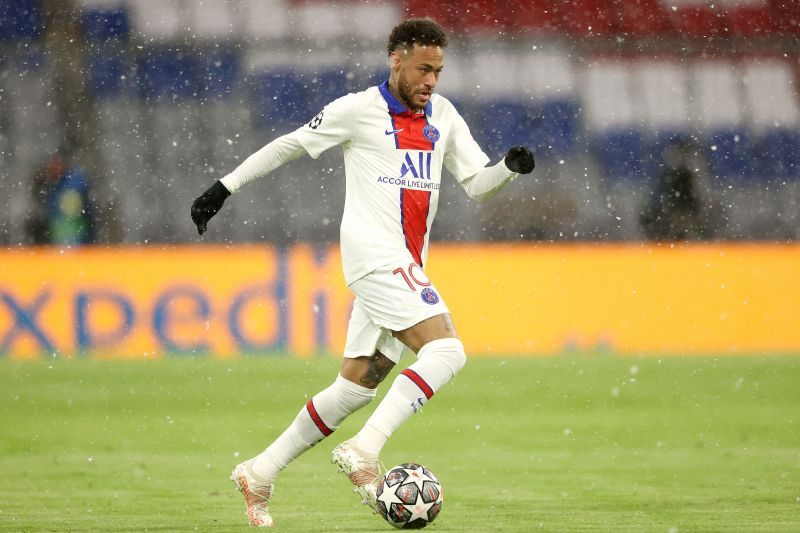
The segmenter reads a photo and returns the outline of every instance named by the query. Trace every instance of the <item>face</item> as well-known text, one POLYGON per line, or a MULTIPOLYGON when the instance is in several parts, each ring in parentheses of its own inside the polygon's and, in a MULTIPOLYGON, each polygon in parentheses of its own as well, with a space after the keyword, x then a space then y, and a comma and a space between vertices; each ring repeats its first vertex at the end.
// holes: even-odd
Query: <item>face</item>
POLYGON ((398 49, 390 54, 391 68, 391 77, 390 84, 395 87, 401 99, 411 110, 418 111, 427 105, 434 90, 443 67, 444 57, 444 50, 438 46, 421 46, 416 44, 408 50, 398 49))

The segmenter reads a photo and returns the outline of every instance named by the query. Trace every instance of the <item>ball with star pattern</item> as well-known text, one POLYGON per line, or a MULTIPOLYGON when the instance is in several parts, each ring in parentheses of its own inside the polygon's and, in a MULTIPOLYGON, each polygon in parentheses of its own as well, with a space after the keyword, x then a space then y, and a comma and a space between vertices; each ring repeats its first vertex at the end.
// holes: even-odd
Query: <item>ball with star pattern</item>
POLYGON ((377 504, 379 513, 393 526, 397 528, 418 529, 425 527, 437 517, 441 510, 443 502, 443 491, 436 475, 423 465, 412 463, 404 463, 390 469, 380 481, 377 491, 377 504))

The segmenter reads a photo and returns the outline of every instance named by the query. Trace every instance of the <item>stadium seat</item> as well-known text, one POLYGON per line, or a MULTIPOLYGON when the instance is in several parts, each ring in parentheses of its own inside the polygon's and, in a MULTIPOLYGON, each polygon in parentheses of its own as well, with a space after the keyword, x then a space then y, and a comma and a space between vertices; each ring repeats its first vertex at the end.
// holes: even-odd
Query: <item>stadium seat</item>
POLYGON ((43 28, 43 18, 39 1, 37 0, 2 0, 0 3, 0 42, 5 41, 9 41, 26 38, 34 38, 41 35, 43 28))
POLYGON ((781 57, 753 57, 743 62, 741 68, 745 105, 747 109, 746 118, 750 123, 752 128, 758 130, 771 129, 775 127, 786 127, 790 129, 800 129, 800 102, 796 99, 795 76, 792 63, 781 57))
POLYGON ((389 79, 389 63, 388 58, 384 51, 381 42, 381 48, 375 46, 349 53, 344 61, 340 59, 332 64, 344 68, 348 81, 348 85, 353 89, 360 90, 373 85, 377 85, 389 79))
POLYGON ((39 46, 22 46, 12 55, 8 71, 2 73, 0 84, 3 90, 0 96, 3 101, 0 105, 5 107, 6 121, 0 128, 12 136, 10 142, 13 149, 11 165, 0 169, 1 181, 10 181, 9 176, 28 176, 41 161, 42 155, 56 149, 64 139, 64 121, 55 105, 44 105, 52 101, 55 88, 55 82, 52 75, 52 60, 39 46))
POLYGON ((467 28, 470 35, 493 34, 499 34, 504 28, 509 5, 499 6, 499 2, 492 0, 462 0, 449 2, 451 20, 457 25, 453 30, 462 31, 467 28))
MULTIPOLYGON (((512 52, 503 50, 494 50, 488 46, 483 46, 482 41, 478 41, 478 50, 472 56, 468 69, 464 69, 465 74, 469 77, 469 83, 471 91, 477 99, 485 103, 491 101, 520 99, 520 89, 522 85, 522 77, 512 75, 518 68, 520 59, 518 55, 512 52)), ((454 84, 453 79, 447 83, 454 84)), ((448 64, 445 64, 445 72, 448 64)))
POLYGON ((258 127, 274 127, 292 125, 299 125, 309 119, 307 108, 307 96, 305 87, 295 71, 287 68, 275 69, 259 73, 254 76, 253 89, 254 121, 258 127))
POLYGON ((592 150, 608 177, 612 179, 639 180, 643 181, 649 178, 649 159, 644 136, 641 132, 632 129, 620 130, 610 130, 594 135, 591 144, 592 150))
POLYGON ((669 12, 672 23, 676 30, 682 35, 687 37, 700 38, 710 37, 725 33, 726 21, 724 13, 721 9, 713 9, 710 4, 694 4, 682 3, 672 7, 669 12))
POLYGON ((635 96, 630 64, 615 61, 599 60, 589 64, 580 88, 585 111, 586 125, 590 133, 590 150, 610 179, 642 179, 644 172, 643 162, 645 143, 644 137, 640 130, 642 126, 635 96))
POLYGON ((396 22, 404 16, 397 2, 383 1, 379 2, 352 2, 349 7, 347 16, 345 20, 345 31, 347 35, 362 41, 372 41, 384 43, 396 22))
POLYGON ((130 3, 131 29, 146 38, 158 41, 178 40, 185 30, 187 23, 184 17, 183 4, 182 0, 137 0, 130 3))
POLYGON ((568 57, 568 53, 558 49, 550 49, 521 55, 513 70, 520 81, 519 94, 527 95, 534 108, 533 117, 533 137, 537 154, 544 158, 562 158, 573 151, 579 130, 579 107, 576 89, 574 68, 568 57))
POLYGON ((689 113, 689 97, 688 74, 682 64, 673 60, 655 61, 647 61, 643 60, 634 62, 630 65, 632 82, 639 89, 631 95, 637 102, 637 107, 647 129, 664 139, 669 139, 673 134, 686 133, 690 130, 689 113))
POLYGON ((123 9, 115 9, 111 10, 101 9, 88 10, 83 12, 81 18, 81 26, 86 39, 91 42, 103 42, 112 39, 123 39, 127 38, 130 32, 130 23, 127 11, 123 9))
POLYGON ((95 53, 90 55, 87 59, 89 86, 95 97, 101 99, 112 98, 118 96, 127 85, 128 66, 122 58, 122 54, 118 52, 103 51, 102 53, 95 53))
POLYGON ((771 17, 779 31, 788 34, 792 34, 796 35, 800 34, 800 2, 789 0, 769 0, 771 17))
POLYGON ((754 156, 749 135, 741 130, 728 130, 715 132, 709 136, 706 145, 706 154, 711 173, 717 177, 732 181, 738 181, 753 177, 757 174, 759 165, 758 161, 754 156))
POLYGON ((553 9, 557 17, 561 17, 561 29, 572 36, 577 37, 605 36, 612 32, 612 23, 615 15, 605 0, 582 0, 570 2, 553 2, 553 9))
POLYGON ((490 157, 502 156, 509 147, 517 145, 533 146, 535 141, 533 134, 533 108, 517 101, 500 101, 490 102, 482 108, 483 122, 480 136, 490 157))
POLYGON ((574 100, 576 95, 575 69, 569 58, 569 51, 561 48, 550 47, 549 49, 537 50, 519 56, 517 63, 514 67, 515 76, 519 78, 519 91, 523 94, 528 94, 537 99, 574 100))
MULTIPOLYGON (((453 89, 467 90, 467 94, 476 102, 475 110, 479 115, 479 123, 475 124, 474 134, 492 159, 503 154, 508 147, 519 144, 532 146, 532 120, 534 113, 534 107, 520 92, 521 78, 509 74, 516 71, 519 59, 515 54, 507 51, 493 50, 489 47, 478 45, 478 51, 473 55, 468 66, 462 66, 466 73, 474 72, 471 79, 467 73, 468 84, 459 86, 458 82, 449 81, 453 89)), ((455 96, 461 93, 454 91, 455 96)))
POLYGON ((347 11, 330 2, 298 2, 293 5, 293 13, 295 17, 296 26, 294 30, 300 37, 319 42, 326 42, 347 36, 346 28, 348 24, 348 15, 347 11))
POLYGON ((766 132, 757 145, 757 151, 761 159, 760 173, 766 180, 795 180, 800 178, 800 131, 781 128, 766 132))
POLYGON ((740 84, 740 75, 732 62, 722 59, 716 60, 699 61, 693 65, 692 80, 694 87, 694 93, 692 114, 705 127, 709 129, 720 129, 720 125, 726 126, 741 123, 743 110, 742 94, 740 84))
POLYGON ((220 98, 231 94, 239 71, 238 57, 233 51, 215 48, 199 53, 197 69, 198 91, 203 97, 220 98))
POLYGON ((346 74, 341 67, 319 67, 314 69, 310 69, 304 72, 304 76, 306 84, 307 103, 304 107, 304 115, 305 119, 309 119, 318 112, 326 105, 332 101, 343 96, 349 92, 349 86, 346 74))
POLYGON ((636 101, 633 95, 633 90, 629 64, 616 61, 598 60, 588 65, 584 73, 583 79, 579 85, 586 115, 586 124, 589 130, 599 131, 619 131, 638 127, 639 114, 636 108, 636 101))
POLYGON ((666 10, 659 0, 632 0, 618 3, 616 8, 617 14, 612 20, 613 33, 627 36, 644 36, 669 34, 675 30, 666 10))
POLYGON ((289 11, 286 0, 241 0, 239 4, 245 37, 248 41, 273 40, 284 38, 293 30, 290 24, 289 11))
POLYGON ((543 157, 562 158, 573 151, 578 131, 578 123, 579 106, 576 102, 564 100, 549 100, 539 105, 532 124, 532 137, 537 154, 543 157))
POLYGON ((749 130, 753 131, 758 139, 756 153, 760 159, 759 174, 765 179, 795 179, 798 171, 796 158, 800 149, 797 145, 797 134, 800 129, 800 104, 797 100, 795 88, 795 76, 791 63, 780 57, 768 57, 758 56, 750 58, 743 62, 741 68, 744 99, 747 110, 746 117, 749 130))
POLYGON ((554 8, 552 0, 542 0, 533 2, 523 0, 511 3, 514 5, 506 18, 508 27, 512 31, 532 31, 538 34, 548 35, 552 35, 557 33, 560 27, 561 19, 554 8))
POLYGON ((206 2, 197 7, 187 11, 189 33, 196 39, 203 41, 218 39, 224 39, 232 36, 237 28, 236 11, 238 7, 238 2, 227 0, 223 2, 206 2))
POLYGON ((692 72, 692 79, 694 83, 690 114, 704 145, 710 171, 717 177, 734 181, 744 179, 746 173, 757 170, 750 156, 750 137, 747 126, 744 122, 744 111, 746 107, 741 86, 741 76, 732 63, 721 60, 697 61, 692 72))
POLYGON ((197 73, 197 57, 192 54, 173 49, 167 49, 163 50, 155 49, 143 55, 138 61, 138 87, 140 96, 147 99, 166 99, 187 98, 198 94, 197 73))
POLYGON ((765 2, 764 4, 744 5, 733 5, 725 12, 726 20, 726 27, 731 35, 747 38, 757 36, 767 36, 776 31, 777 27, 765 2))
POLYGON ((457 18, 454 13, 454 9, 450 2, 446 1, 432 2, 429 0, 405 0, 404 12, 410 17, 430 17, 434 19, 446 28, 451 30, 455 29, 464 30, 468 30, 468 27, 457 22, 457 18))
POLYGON ((378 67, 369 72, 366 77, 366 81, 368 86, 375 85, 379 85, 385 81, 389 79, 390 71, 389 67, 378 67))

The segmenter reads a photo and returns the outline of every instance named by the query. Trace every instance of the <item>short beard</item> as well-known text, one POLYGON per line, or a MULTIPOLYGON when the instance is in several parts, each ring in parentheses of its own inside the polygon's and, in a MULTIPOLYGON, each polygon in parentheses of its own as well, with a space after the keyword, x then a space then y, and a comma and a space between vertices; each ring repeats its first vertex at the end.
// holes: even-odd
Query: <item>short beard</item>
POLYGON ((420 109, 413 106, 412 99, 413 93, 409 90, 408 85, 402 77, 398 78, 398 92, 401 98, 408 108, 413 111, 417 111, 420 109))

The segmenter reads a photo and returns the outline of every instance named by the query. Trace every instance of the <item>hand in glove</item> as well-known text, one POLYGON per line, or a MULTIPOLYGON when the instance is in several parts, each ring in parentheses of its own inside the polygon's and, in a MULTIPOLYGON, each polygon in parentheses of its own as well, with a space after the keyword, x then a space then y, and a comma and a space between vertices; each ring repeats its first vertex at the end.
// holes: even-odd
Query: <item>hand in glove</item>
POLYGON ((535 167, 535 163, 534 156, 528 148, 521 146, 516 146, 509 149, 504 159, 506 167, 512 171, 521 174, 528 174, 532 172, 535 167))
POLYGON ((196 226, 201 236, 207 229, 207 223, 221 208, 225 200, 231 193, 220 181, 216 181, 213 185, 194 201, 191 208, 191 217, 196 226))

